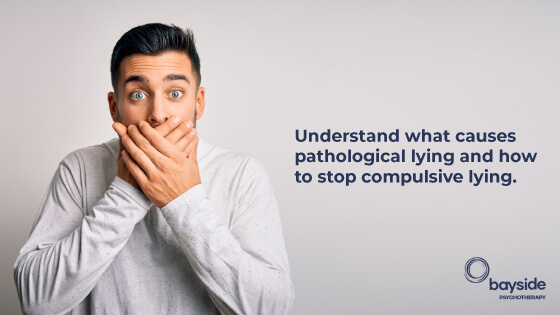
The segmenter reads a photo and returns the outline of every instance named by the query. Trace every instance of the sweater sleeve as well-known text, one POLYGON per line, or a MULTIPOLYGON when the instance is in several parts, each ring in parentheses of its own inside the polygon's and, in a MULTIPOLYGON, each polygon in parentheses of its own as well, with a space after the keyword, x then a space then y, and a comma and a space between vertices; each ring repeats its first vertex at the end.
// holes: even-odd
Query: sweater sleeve
POLYGON ((151 202, 139 191, 121 179, 116 177, 104 195, 93 208, 90 215, 84 215, 82 183, 84 175, 80 173, 80 157, 76 154, 70 154, 60 164, 42 201, 29 238, 21 250, 14 266, 14 277, 23 314, 59 314, 71 310, 87 296, 129 238, 136 224, 142 220, 151 206, 151 202))
POLYGON ((287 314, 292 306, 294 299, 294 293, 276 200, 270 183, 263 168, 254 160, 249 172, 242 180, 242 194, 229 226, 215 212, 203 184, 195 186, 165 206, 161 210, 196 273, 205 285, 214 303, 223 314, 287 314))

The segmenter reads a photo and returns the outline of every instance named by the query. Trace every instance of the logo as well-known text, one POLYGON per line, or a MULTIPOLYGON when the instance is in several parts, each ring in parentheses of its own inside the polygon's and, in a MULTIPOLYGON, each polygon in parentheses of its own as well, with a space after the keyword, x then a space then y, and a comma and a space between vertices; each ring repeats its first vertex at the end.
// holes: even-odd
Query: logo
MULTIPOLYGON (((547 285, 545 281, 539 281, 537 277, 533 277, 533 280, 527 277, 522 281, 500 281, 489 278, 489 291, 502 291, 498 298, 501 300, 544 300, 547 295, 539 294, 532 294, 527 291, 537 291, 534 293, 545 290, 547 285)), ((490 271, 490 267, 486 260, 480 257, 473 257, 466 262, 465 266, 464 275, 467 280, 472 283, 480 283, 488 278, 490 271)))
POLYGON ((490 270, 488 263, 482 258, 478 257, 474 257, 474 258, 469 259, 465 265, 465 276, 467 280, 473 283, 479 283, 483 281, 488 277, 490 270), (481 275, 478 276, 474 276, 471 271, 472 264, 481 263, 483 266, 484 270, 481 275))

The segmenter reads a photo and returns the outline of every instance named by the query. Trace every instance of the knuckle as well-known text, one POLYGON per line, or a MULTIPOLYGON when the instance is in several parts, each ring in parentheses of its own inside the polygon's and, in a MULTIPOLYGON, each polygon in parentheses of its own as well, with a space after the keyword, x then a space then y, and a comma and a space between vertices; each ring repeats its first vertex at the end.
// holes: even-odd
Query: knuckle
POLYGON ((170 168, 165 162, 163 165, 162 163, 160 169, 162 173, 170 173, 170 168))
POLYGON ((145 140, 140 140, 138 143, 138 148, 142 150, 142 151, 146 151, 149 147, 149 142, 145 140))
POLYGON ((142 156, 141 151, 134 151, 131 155, 135 161, 138 161, 141 157, 142 156))
POLYGON ((162 143, 163 138, 158 137, 154 137, 151 139, 150 140, 153 144, 157 146, 157 145, 161 145, 162 143))
POLYGON ((154 174, 150 174, 150 187, 153 191, 154 189, 154 183, 159 182, 161 181, 161 177, 160 174, 156 173, 154 174))
POLYGON ((185 155, 182 154, 176 154, 178 155, 173 155, 171 159, 174 162, 172 163, 178 164, 183 160, 183 156, 185 155))
POLYGON ((163 172, 168 172, 170 169, 168 163, 167 163, 161 159, 157 159, 158 168, 163 172))
POLYGON ((171 160, 176 163, 181 162, 184 158, 186 153, 183 151, 175 151, 171 156, 171 160))
POLYGON ((179 128, 179 132, 180 136, 179 137, 188 133, 189 132, 189 128, 184 124, 180 124, 182 125, 179 128))
POLYGON ((128 169, 130 174, 135 178, 137 178, 139 174, 139 171, 138 170, 131 167, 131 168, 128 169))

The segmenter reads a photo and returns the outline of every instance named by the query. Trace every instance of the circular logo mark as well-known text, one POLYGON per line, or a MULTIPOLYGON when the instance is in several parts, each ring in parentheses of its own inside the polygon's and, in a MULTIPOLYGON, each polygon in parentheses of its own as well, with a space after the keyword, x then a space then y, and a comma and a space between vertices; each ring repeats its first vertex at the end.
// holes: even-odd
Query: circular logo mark
POLYGON ((488 277, 490 269, 488 263, 482 258, 478 257, 474 257, 474 258, 469 259, 465 265, 465 276, 467 280, 473 283, 479 283, 483 281, 488 277), (474 263, 478 263, 477 262, 482 264, 484 268, 484 272, 479 276, 473 276, 471 272, 471 267, 474 263))

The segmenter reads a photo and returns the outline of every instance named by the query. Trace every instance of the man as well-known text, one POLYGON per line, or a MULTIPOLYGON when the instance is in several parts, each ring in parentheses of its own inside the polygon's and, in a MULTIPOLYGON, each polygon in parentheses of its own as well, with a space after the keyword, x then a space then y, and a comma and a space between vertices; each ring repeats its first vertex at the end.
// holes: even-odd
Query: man
POLYGON ((265 171, 253 158, 224 149, 198 139, 195 127, 204 110, 205 90, 200 85, 200 63, 191 31, 160 24, 148 24, 131 29, 116 43, 111 60, 111 74, 114 91, 108 94, 109 107, 119 138, 98 145, 77 150, 66 156, 60 164, 41 204, 29 238, 16 260, 14 275, 23 312, 29 314, 217 314, 286 314, 293 305, 294 295, 275 197, 265 171))

